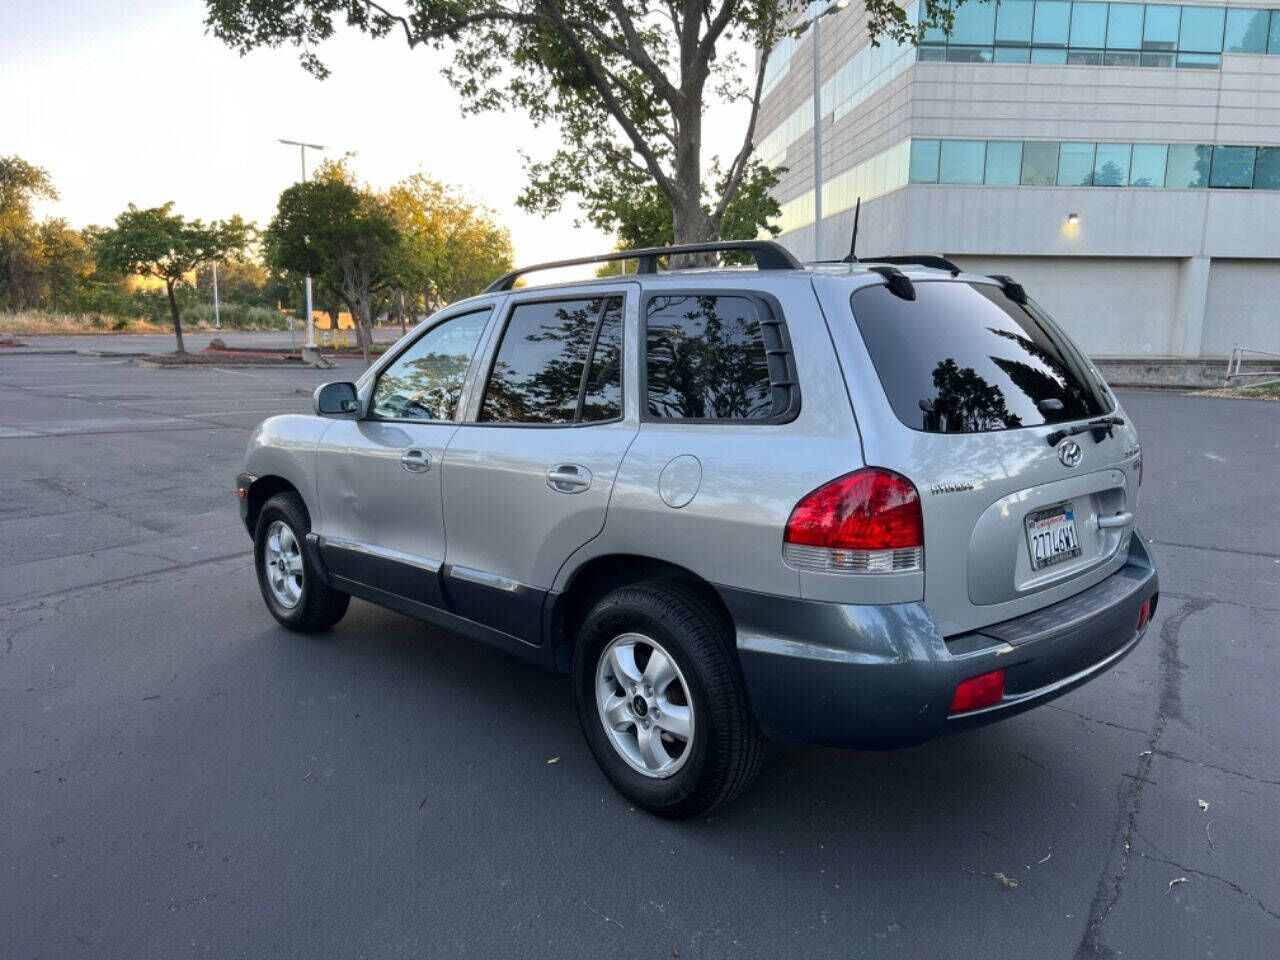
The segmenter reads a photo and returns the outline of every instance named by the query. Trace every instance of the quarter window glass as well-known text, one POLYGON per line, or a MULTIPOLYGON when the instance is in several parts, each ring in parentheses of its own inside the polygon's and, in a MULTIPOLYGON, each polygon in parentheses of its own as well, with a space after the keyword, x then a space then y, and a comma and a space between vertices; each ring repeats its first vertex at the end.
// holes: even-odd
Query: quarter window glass
POLYGON ((656 296, 649 300, 646 312, 646 371, 649 414, 658 418, 737 420, 767 419, 780 412, 775 405, 761 323, 760 309, 752 299, 734 296, 656 296))
POLYGON ((1257 151, 1254 182, 1254 189, 1265 189, 1280 190, 1280 147, 1260 147, 1257 151))
POLYGON ((614 419, 621 416, 622 397, 621 392, 623 310, 621 298, 614 297, 608 302, 601 323, 586 382, 581 417, 582 421, 598 421, 614 419))
POLYGON ((1223 47, 1223 36, 1225 7, 1213 7, 1185 6, 1182 9, 1179 39, 1179 49, 1184 51, 1221 53, 1223 47))
POLYGON ((1024 46, 1030 44, 1032 27, 1034 4, 1031 0, 1004 0, 997 5, 997 16, 995 36, 995 44, 1019 45, 1024 46))
POLYGON ((853 314, 886 395, 897 417, 908 427, 933 433, 976 433, 1082 419, 1106 413, 1110 405, 1081 356, 1050 320, 1032 304, 1022 307, 1007 298, 998 286, 940 281, 916 282, 916 299, 910 302, 892 294, 884 284, 865 287, 851 295, 853 314))
POLYGON ((605 297, 560 301, 521 303, 514 308, 500 344, 488 382, 479 418, 483 422, 564 424, 576 421, 587 355, 605 307, 605 297))
POLYGON ((1231 188, 1249 188, 1253 185, 1254 171, 1255 148, 1235 146, 1216 146, 1213 151, 1213 156, 1210 183, 1210 187, 1231 188))
POLYGON ((454 418, 467 370, 490 312, 486 309, 448 319, 427 331, 380 374, 374 391, 371 415, 380 419, 430 420, 450 420, 454 418))
POLYGON ((1129 187, 1162 187, 1165 182, 1165 171, 1168 148, 1168 144, 1135 144, 1133 147, 1129 181, 1129 187))
POLYGON ((1092 182, 1094 186, 1125 186, 1128 180, 1131 150, 1131 144, 1099 143, 1096 152, 1092 182))
POLYGON ((1146 50, 1163 51, 1175 50, 1179 34, 1180 7, 1172 5, 1146 5, 1142 48, 1146 50))
POLYGON ((939 154, 939 141, 934 139, 912 140, 910 159, 910 182, 917 183, 934 183, 938 182, 939 154))
POLYGON ((1105 45, 1106 28, 1108 11, 1106 3, 1079 2, 1072 4, 1070 34, 1070 46, 1100 49, 1105 45))
POLYGON ((1033 36, 1033 44, 1040 45, 1066 47, 1068 42, 1071 4, 1068 0, 1037 0, 1035 7, 1035 14, 1033 36))
POLYGON ((1022 157, 1022 142, 991 142, 987 143, 985 183, 990 184, 1010 185, 1019 183, 1022 157))
POLYGON ((1166 187, 1175 188, 1200 188, 1208 186, 1212 155, 1212 147, 1208 145, 1174 144, 1169 146, 1167 164, 1166 187))
POLYGON ((972 141, 946 140, 941 143, 941 152, 939 182, 953 184, 979 184, 983 182, 983 175, 986 145, 984 141, 972 141))
POLYGON ((1226 16, 1225 41, 1224 50, 1233 53, 1251 53, 1260 54, 1266 52, 1269 17, 1267 10, 1229 9, 1226 16))
POLYGON ((1109 7, 1106 46, 1111 49, 1134 50, 1140 49, 1143 20, 1143 6, 1139 4, 1111 3, 1109 7))
POLYGON ((1056 182, 1059 154, 1059 144, 1055 141, 1031 141, 1024 144, 1022 159, 1022 174, 1021 181, 1022 185, 1043 186, 1054 186, 1056 182))
POLYGON ((1061 146, 1058 169, 1057 186, 1086 186, 1091 185, 1095 145, 1091 143, 1069 143, 1063 142, 1061 146))

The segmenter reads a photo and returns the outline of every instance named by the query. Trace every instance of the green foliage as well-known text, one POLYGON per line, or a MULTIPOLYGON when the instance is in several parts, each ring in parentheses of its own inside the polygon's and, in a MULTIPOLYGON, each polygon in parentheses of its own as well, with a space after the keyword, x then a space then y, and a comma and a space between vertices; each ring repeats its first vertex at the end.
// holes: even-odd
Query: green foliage
POLYGON ((188 276, 205 263, 237 256, 243 253, 253 234, 253 228, 238 216, 206 225, 199 220, 188 220, 173 211, 173 202, 159 207, 140 209, 132 204, 116 218, 115 226, 102 232, 97 241, 97 261, 99 269, 124 276, 152 277, 161 280, 165 285, 178 352, 184 352, 179 301, 175 294, 177 286, 188 281, 188 276))
MULTIPOLYGON (((662 231, 655 203, 646 200, 641 211, 629 211, 627 198, 639 187, 653 187, 669 206, 674 240, 695 241, 724 236, 730 206, 747 183, 762 175, 751 160, 764 73, 773 46, 801 19, 805 6, 797 0, 722 0, 718 3, 652 3, 642 0, 473 0, 405 0, 401 17, 368 0, 206 0, 206 25, 219 38, 242 53, 264 46, 293 45, 301 49, 303 67, 321 78, 330 72, 317 51, 342 22, 376 38, 395 34, 410 45, 449 51, 453 58, 442 72, 462 95, 464 112, 513 109, 537 123, 555 123, 564 144, 552 157, 528 164, 529 184, 520 201, 528 210, 557 210, 568 196, 580 197, 592 222, 618 223, 648 236, 662 231), (712 102, 749 104, 748 120, 733 153, 703 164, 703 116, 712 102), (743 43, 763 52, 751 71, 736 52, 743 43)), ((949 0, 922 0, 921 23, 910 23, 904 5, 887 0, 862 0, 872 35, 916 42, 927 27, 951 22, 949 0)), ((745 231, 746 223, 738 221, 730 229, 745 231)))
POLYGON ((33 205, 41 199, 55 200, 58 196, 48 172, 16 156, 0 157, 0 307, 12 310, 34 307, 39 301, 44 282, 41 237, 34 219, 33 205))

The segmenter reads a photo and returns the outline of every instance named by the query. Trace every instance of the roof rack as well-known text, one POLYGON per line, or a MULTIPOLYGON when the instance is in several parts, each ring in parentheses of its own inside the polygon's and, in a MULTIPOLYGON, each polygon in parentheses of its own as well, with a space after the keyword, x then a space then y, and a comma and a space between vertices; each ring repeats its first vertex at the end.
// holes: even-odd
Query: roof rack
POLYGON ((803 269, 802 264, 784 247, 774 241, 747 240, 743 241, 718 241, 633 249, 585 257, 540 263, 516 269, 496 279, 483 292, 490 293, 510 290, 518 278, 528 273, 577 265, 634 259, 638 261, 636 274, 652 274, 657 272, 657 258, 678 255, 730 251, 744 251, 754 255, 757 268, 761 270, 788 270, 803 269))
POLYGON ((890 256, 858 257, 858 261, 862 263, 881 263, 905 265, 916 265, 931 268, 948 270, 954 277, 962 272, 961 268, 951 261, 939 256, 929 255, 896 255, 890 256))

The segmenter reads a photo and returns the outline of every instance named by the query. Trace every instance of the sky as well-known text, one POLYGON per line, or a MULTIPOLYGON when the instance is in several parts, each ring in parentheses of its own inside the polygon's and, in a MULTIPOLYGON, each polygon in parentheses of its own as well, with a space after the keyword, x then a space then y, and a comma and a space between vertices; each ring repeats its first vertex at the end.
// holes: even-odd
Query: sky
MULTIPOLYGON (((238 213, 265 226, 281 190, 300 177, 298 150, 277 143, 280 137, 326 145, 334 158, 353 150, 356 175, 379 189, 421 170, 497 210, 499 221, 510 229, 518 263, 584 255, 612 249, 613 241, 589 226, 575 227, 572 210, 547 218, 520 213, 513 204, 524 182, 521 150, 536 159, 550 156, 557 144, 556 132, 509 113, 462 118, 459 97, 438 73, 448 55, 420 48, 410 51, 401 39, 374 40, 345 28, 318 51, 333 73, 322 82, 302 71, 294 47, 255 51, 242 58, 205 32, 203 0, 46 0, 38 3, 0 2, 0 155, 15 154, 50 171, 61 200, 41 205, 40 214, 66 218, 74 227, 109 223, 131 202, 143 208, 172 200, 183 215, 214 220, 238 213)), ((725 153, 733 153, 744 126, 736 111, 724 110, 708 118, 704 143, 725 142, 725 153)))

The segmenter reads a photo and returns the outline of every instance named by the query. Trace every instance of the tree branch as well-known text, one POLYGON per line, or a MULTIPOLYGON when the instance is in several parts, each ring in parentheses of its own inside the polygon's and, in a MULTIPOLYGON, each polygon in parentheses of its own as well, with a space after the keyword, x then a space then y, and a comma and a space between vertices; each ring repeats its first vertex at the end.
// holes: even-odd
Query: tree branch
POLYGON ((717 227, 741 181, 754 148, 753 140, 755 127, 759 112, 766 66, 771 50, 765 49, 761 55, 757 73, 753 100, 743 144, 730 166, 724 189, 718 201, 713 214, 717 227))
POLYGON ((645 47, 625 6, 620 0, 610 0, 609 5, 627 42, 627 55, 655 85, 663 99, 674 107, 679 97, 679 92, 666 75, 652 58, 645 47))

